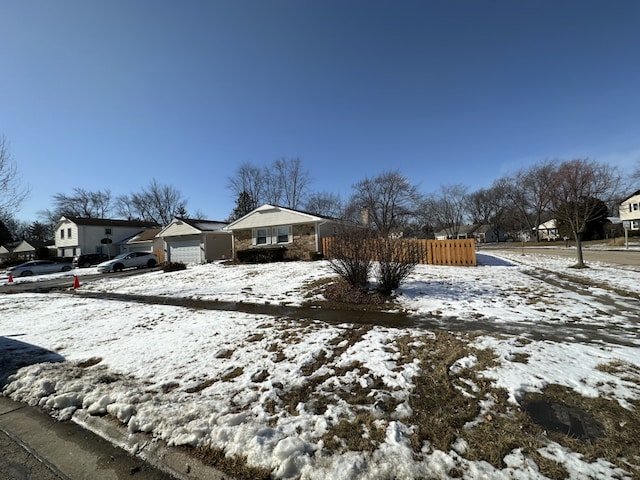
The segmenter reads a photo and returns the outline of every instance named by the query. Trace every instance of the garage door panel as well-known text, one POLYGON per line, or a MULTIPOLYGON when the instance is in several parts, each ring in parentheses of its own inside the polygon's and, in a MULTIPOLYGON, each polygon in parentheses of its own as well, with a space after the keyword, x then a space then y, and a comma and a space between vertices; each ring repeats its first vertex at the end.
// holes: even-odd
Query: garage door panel
POLYGON ((201 248, 199 241, 183 241, 179 242, 168 242, 169 261, 174 262, 181 262, 187 264, 191 263, 194 264, 198 264, 202 263, 201 248))

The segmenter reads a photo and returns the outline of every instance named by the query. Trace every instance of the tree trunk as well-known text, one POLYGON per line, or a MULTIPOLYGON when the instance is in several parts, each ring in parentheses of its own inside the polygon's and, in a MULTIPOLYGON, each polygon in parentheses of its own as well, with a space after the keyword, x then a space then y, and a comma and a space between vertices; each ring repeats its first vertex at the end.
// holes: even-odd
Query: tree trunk
POLYGON ((575 234, 574 237, 575 237, 576 245, 576 252, 577 262, 575 266, 574 264, 574 268, 586 268, 586 266, 584 262, 582 249, 581 238, 581 234, 575 234))

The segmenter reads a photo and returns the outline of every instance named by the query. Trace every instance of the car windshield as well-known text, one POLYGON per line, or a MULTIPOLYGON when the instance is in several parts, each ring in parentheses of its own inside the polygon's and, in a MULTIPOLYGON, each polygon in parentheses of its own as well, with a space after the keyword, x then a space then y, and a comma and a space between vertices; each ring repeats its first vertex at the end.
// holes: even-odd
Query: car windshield
POLYGON ((130 254, 127 252, 124 253, 120 254, 113 258, 113 260, 119 259, 123 259, 124 258, 128 255, 130 254))

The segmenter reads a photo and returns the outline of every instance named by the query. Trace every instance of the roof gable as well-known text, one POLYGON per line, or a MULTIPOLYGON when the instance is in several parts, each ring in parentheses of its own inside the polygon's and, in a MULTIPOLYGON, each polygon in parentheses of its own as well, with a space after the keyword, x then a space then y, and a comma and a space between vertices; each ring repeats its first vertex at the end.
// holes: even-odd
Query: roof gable
POLYGON ((635 192, 628 197, 623 200, 621 204, 625 204, 635 199, 635 197, 640 197, 640 190, 639 190, 635 192))
POLYGON ((264 204, 226 227, 230 230, 236 230, 260 227, 265 227, 279 225, 310 223, 318 223, 335 220, 301 211, 272 205, 268 204, 264 204))
POLYGON ((214 232, 227 233, 224 229, 227 225, 226 223, 212 220, 184 219, 178 217, 174 217, 169 225, 163 228, 157 235, 161 237, 166 237, 184 235, 191 235, 214 232))
POLYGON ((157 228, 153 229, 148 229, 141 232, 135 235, 128 239, 127 239, 126 243, 137 243, 153 241, 153 240, 159 233, 162 229, 157 228))

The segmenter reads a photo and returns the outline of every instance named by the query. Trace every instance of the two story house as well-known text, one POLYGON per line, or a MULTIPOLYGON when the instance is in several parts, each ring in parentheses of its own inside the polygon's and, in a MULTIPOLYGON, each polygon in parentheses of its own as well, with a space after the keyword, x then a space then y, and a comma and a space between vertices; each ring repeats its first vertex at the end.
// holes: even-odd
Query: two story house
POLYGON ((620 204, 619 211, 619 216, 626 229, 631 230, 640 230, 640 190, 638 190, 620 204))
POLYGON ((102 253, 112 256, 120 253, 120 243, 145 230, 159 227, 151 222, 75 217, 68 217, 62 216, 55 226, 55 244, 57 255, 61 257, 71 257, 82 254, 97 253, 102 253))

